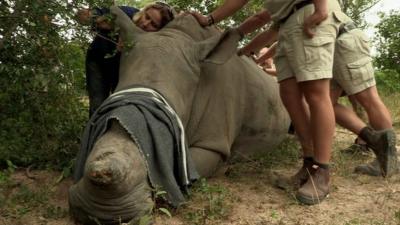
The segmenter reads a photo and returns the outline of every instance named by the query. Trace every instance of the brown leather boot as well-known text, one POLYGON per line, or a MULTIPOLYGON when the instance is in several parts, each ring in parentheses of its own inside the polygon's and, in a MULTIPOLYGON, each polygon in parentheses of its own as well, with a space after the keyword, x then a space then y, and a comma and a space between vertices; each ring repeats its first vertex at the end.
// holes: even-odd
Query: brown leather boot
POLYGON ((329 194, 330 178, 330 176, 329 167, 323 168, 320 165, 316 170, 314 174, 310 176, 306 183, 299 189, 296 195, 297 200, 304 204, 311 205, 318 204, 324 200, 327 196, 329 194))
MULTIPOLYGON (((356 173, 363 174, 371 176, 380 176, 382 175, 381 168, 377 159, 374 159, 374 160, 366 164, 362 164, 356 167, 354 171, 356 173)), ((399 166, 396 167, 394 171, 396 173, 398 173, 400 170, 399 166)))
POLYGON ((297 190, 299 188, 307 181, 309 176, 315 173, 316 169, 313 167, 314 163, 314 161, 312 157, 307 157, 303 159, 303 164, 302 166, 296 174, 290 177, 286 177, 278 176, 275 181, 275 185, 279 188, 289 191, 293 190, 297 190))
POLYGON ((376 159, 371 162, 367 164, 363 164, 356 167, 354 171, 355 173, 364 174, 372 176, 380 176, 382 175, 381 168, 377 159, 376 159))
POLYGON ((396 146, 396 137, 395 133, 393 129, 387 129, 379 131, 376 131, 369 127, 364 127, 361 131, 359 135, 362 139, 366 141, 368 145, 374 152, 381 168, 381 172, 382 176, 390 176, 395 173, 396 173, 398 161, 397 157, 396 146))
POLYGON ((357 137, 352 145, 343 150, 346 153, 354 154, 355 153, 367 153, 371 150, 368 147, 367 143, 359 137, 357 137))

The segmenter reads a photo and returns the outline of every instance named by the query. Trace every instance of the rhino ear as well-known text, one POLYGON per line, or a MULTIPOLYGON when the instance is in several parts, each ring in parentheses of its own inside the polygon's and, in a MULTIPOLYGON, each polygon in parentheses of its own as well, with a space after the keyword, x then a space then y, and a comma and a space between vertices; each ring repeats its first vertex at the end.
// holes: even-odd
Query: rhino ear
POLYGON ((233 56, 237 52, 238 42, 243 38, 236 29, 229 29, 219 35, 217 35, 203 41, 199 42, 200 55, 200 59, 205 62, 217 64, 223 64, 233 56))
POLYGON ((115 15, 116 17, 115 22, 116 28, 117 26, 120 30, 120 35, 124 43, 130 43, 134 42, 138 35, 139 35, 145 32, 144 31, 137 27, 133 22, 119 7, 115 6, 111 6, 110 9, 111 13, 115 15))

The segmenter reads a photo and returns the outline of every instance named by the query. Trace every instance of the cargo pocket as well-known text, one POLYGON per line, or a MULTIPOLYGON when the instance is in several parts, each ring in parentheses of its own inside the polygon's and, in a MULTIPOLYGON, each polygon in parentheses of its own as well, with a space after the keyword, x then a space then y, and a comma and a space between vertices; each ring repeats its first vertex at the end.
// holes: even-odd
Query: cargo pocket
POLYGON ((354 36, 355 34, 358 38, 358 42, 360 50, 364 55, 366 55, 370 56, 370 41, 368 37, 362 30, 356 29, 354 31, 354 36))
POLYGON ((354 62, 347 64, 347 67, 349 71, 349 73, 351 77, 352 82, 354 85, 358 85, 372 78, 373 77, 373 73, 372 58, 370 57, 364 57, 354 62))
POLYGON ((315 37, 313 38, 304 40, 304 44, 305 62, 307 67, 309 71, 324 70, 328 70, 332 69, 333 60, 334 46, 334 38, 330 37, 315 37))
POLYGON ((357 47, 355 40, 355 37, 350 33, 345 33, 338 37, 336 41, 337 47, 335 50, 340 55, 345 55, 352 52, 356 51, 357 47))
POLYGON ((352 21, 350 17, 349 17, 344 13, 340 11, 333 11, 333 17, 335 18, 336 22, 345 23, 351 21, 352 21))

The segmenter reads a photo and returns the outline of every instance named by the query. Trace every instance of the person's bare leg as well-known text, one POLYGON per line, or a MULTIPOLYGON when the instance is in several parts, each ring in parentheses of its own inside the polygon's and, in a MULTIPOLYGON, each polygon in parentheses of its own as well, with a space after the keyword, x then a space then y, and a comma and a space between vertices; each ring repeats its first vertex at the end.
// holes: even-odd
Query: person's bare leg
POLYGON ((345 128, 358 135, 363 128, 367 126, 366 125, 357 115, 354 111, 349 108, 342 105, 338 102, 339 97, 341 96, 342 90, 340 89, 334 89, 336 90, 331 90, 331 98, 334 110, 336 122, 337 123, 341 126, 345 128))
POLYGON ((384 104, 379 96, 376 86, 374 86, 354 95, 356 99, 363 107, 367 113, 370 125, 376 130, 388 129, 392 128, 392 120, 389 112, 387 108, 384 104))
POLYGON ((313 155, 314 157, 311 135, 309 128, 309 114, 308 107, 305 102, 304 97, 299 88, 297 81, 293 78, 289 78, 280 82, 280 94, 282 101, 288 112, 294 126, 297 136, 302 147, 303 155, 303 165, 294 175, 289 178, 283 176, 279 176, 275 183, 277 187, 288 190, 297 189, 308 180, 309 176, 314 172, 313 168, 314 162, 313 155))
POLYGON ((359 118, 364 121, 367 121, 367 116, 365 111, 361 105, 356 99, 354 95, 349 95, 351 96, 347 96, 350 103, 351 103, 352 109, 359 118))
POLYGON ((310 125, 309 114, 307 106, 304 101, 303 94, 300 90, 297 82, 295 78, 290 78, 280 82, 280 93, 281 99, 284 105, 288 112, 294 126, 297 135, 301 144, 303 152, 303 157, 313 157, 314 153, 313 152, 311 133, 309 129, 310 125))
POLYGON ((307 204, 317 204, 327 197, 330 187, 330 174, 329 163, 331 155, 331 150, 335 128, 335 121, 333 108, 330 96, 330 84, 328 79, 317 80, 307 81, 299 83, 300 90, 303 92, 310 110, 310 125, 314 151, 314 170, 307 180, 301 187, 296 194, 296 198, 302 203, 307 204))
POLYGON ((300 84, 300 89, 304 94, 306 100, 310 110, 310 125, 313 144, 314 150, 314 159, 318 162, 324 164, 329 164, 330 159, 331 155, 331 150, 335 128, 335 120, 333 108, 330 97, 329 79, 323 79, 319 80, 315 80, 298 83, 300 84))
POLYGON ((366 141, 368 145, 375 153, 377 162, 375 161, 369 164, 362 165, 356 168, 356 171, 367 174, 372 175, 380 174, 384 176, 391 176, 399 171, 396 147, 396 135, 392 127, 392 120, 389 111, 380 98, 376 86, 374 86, 354 95, 357 100, 363 107, 367 113, 369 121, 372 127, 373 128, 366 127, 360 131, 359 136, 366 141), (379 163, 379 169, 377 166, 379 163))

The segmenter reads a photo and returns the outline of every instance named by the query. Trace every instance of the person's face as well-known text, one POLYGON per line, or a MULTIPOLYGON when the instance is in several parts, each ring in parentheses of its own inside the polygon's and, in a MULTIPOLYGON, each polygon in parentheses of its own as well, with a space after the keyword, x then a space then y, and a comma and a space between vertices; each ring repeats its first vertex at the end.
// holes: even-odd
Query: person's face
POLYGON ((145 31, 150 32, 158 31, 161 27, 161 22, 162 18, 161 14, 159 10, 154 8, 148 8, 144 13, 139 19, 136 25, 145 31))

